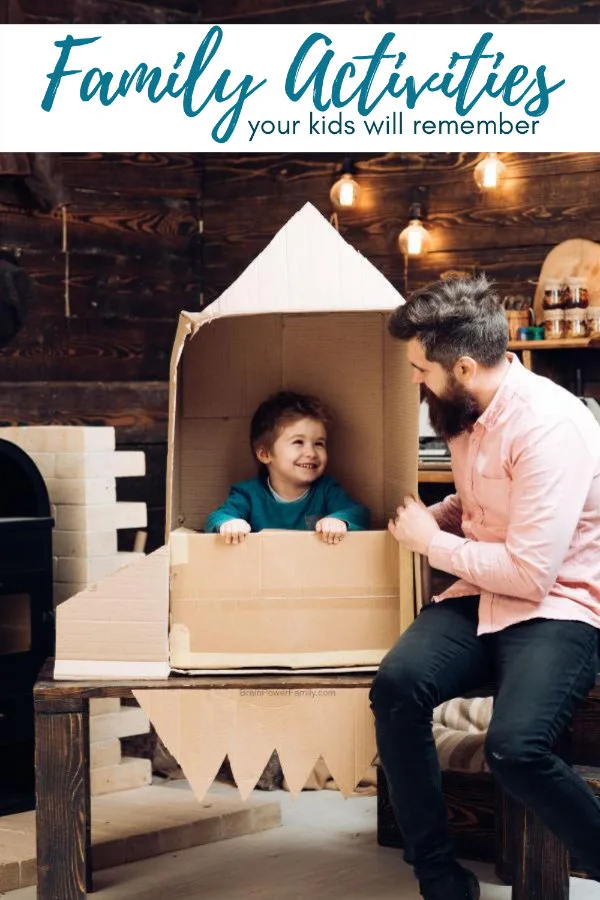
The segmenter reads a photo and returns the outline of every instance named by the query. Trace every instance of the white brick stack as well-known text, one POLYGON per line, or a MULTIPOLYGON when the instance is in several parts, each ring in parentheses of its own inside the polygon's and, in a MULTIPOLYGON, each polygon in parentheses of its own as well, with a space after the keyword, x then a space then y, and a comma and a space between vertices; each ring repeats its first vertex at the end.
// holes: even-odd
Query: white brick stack
POLYGON ((44 478, 49 494, 55 525, 53 534, 54 570, 54 601, 56 605, 84 588, 89 583, 101 579, 137 558, 139 554, 119 552, 117 548, 117 530, 125 528, 144 528, 147 522, 146 503, 125 503, 116 501, 116 477, 144 476, 145 472, 145 458, 143 452, 116 451, 114 427, 60 426, 0 427, 0 437, 18 445, 33 459, 44 478))
POLYGON ((118 698, 90 699, 90 779, 92 796, 144 786, 152 782, 151 760, 133 757, 122 757, 120 738, 146 733, 149 729, 149 721, 140 707, 122 706, 118 698))
MULTIPOLYGON (((54 601, 56 605, 98 580, 133 561, 143 554, 117 551, 117 530, 127 528, 144 528, 147 523, 146 503, 116 502, 116 478, 145 475, 145 458, 143 452, 115 451, 115 428, 76 426, 26 426, 21 427, 0 427, 0 438, 16 444, 32 458, 44 479, 49 495, 55 526, 53 533, 54 575, 54 601)), ((98 794, 146 785, 151 782, 151 761, 121 757, 120 738, 145 733, 149 730, 149 721, 141 709, 121 706, 120 700, 91 700, 90 708, 91 793, 98 794)))

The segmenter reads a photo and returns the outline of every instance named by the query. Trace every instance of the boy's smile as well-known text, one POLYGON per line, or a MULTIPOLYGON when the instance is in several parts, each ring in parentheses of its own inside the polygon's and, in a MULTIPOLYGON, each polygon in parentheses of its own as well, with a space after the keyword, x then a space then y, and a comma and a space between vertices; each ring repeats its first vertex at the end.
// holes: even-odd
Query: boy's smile
POLYGON ((320 420, 309 418, 303 418, 290 423, 281 428, 271 448, 262 447, 257 449, 257 456, 260 462, 266 465, 273 490, 283 498, 291 500, 298 498, 324 473, 327 462, 326 437, 325 427, 320 420))

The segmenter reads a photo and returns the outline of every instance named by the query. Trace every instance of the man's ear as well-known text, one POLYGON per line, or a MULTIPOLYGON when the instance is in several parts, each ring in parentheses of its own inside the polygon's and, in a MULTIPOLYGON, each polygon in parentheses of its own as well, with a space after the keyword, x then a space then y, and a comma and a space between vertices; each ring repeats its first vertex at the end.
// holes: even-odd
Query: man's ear
POLYGON ((267 464, 270 462, 271 456, 268 450, 264 446, 256 447, 256 456, 259 462, 263 464, 267 464))
POLYGON ((476 375, 478 368, 477 362, 471 356, 462 356, 455 362, 453 369, 453 373, 456 378, 461 384, 466 385, 470 383, 476 375))

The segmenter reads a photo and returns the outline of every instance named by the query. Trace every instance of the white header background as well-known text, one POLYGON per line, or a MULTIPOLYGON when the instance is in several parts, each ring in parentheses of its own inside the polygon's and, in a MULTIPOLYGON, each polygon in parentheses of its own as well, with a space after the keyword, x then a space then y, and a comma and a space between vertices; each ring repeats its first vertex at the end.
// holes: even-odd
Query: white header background
MULTIPOLYGON (((94 67, 115 73, 108 91, 112 96, 125 69, 131 74, 140 63, 162 68, 161 88, 165 86, 179 52, 185 54, 175 88, 183 86, 196 52, 212 26, 146 25, 0 25, 0 151, 258 152, 457 151, 600 151, 599 72, 600 26, 554 25, 447 26, 323 25, 222 25, 222 43, 198 79, 193 95, 194 109, 210 97, 220 76, 231 69, 224 94, 233 93, 245 76, 252 76, 252 88, 265 78, 267 82, 245 100, 234 134, 223 144, 214 139, 214 127, 239 96, 220 103, 213 97, 195 118, 185 115, 182 96, 150 102, 147 88, 137 94, 134 88, 105 107, 96 95, 85 103, 80 96, 81 79, 94 67), (355 57, 372 55, 386 32, 395 34, 387 52, 408 56, 400 69, 394 70, 395 59, 382 60, 370 89, 371 100, 382 91, 395 70, 403 83, 412 74, 418 87, 434 73, 446 74, 452 53, 471 54, 484 32, 494 34, 485 52, 505 54, 497 70, 492 69, 493 59, 480 60, 467 94, 472 99, 494 70, 499 88, 513 66, 527 66, 528 75, 512 93, 517 97, 534 78, 538 66, 544 66, 549 87, 565 79, 566 83, 549 95, 548 111, 536 118, 526 114, 524 104, 538 92, 533 88, 518 105, 510 107, 499 97, 483 96, 464 117, 457 112, 454 99, 437 92, 424 91, 413 110, 407 108, 405 94, 396 99, 387 94, 365 118, 358 112, 356 99, 341 109, 316 110, 311 86, 297 103, 285 94, 285 77, 302 42, 313 32, 325 33, 332 42, 329 48, 321 41, 309 54, 300 72, 302 84, 327 49, 334 52, 325 80, 327 98, 338 70, 355 57), (62 50, 53 44, 70 34, 77 38, 101 37, 94 43, 72 49, 65 69, 83 71, 63 77, 49 113, 40 107, 62 50), (396 131, 368 134, 363 119, 379 122, 396 113, 396 131), (514 125, 508 135, 476 128, 479 121, 499 123, 500 115, 514 125), (354 122, 354 133, 331 134, 321 123, 338 120, 354 122), (438 120, 458 122, 458 134, 439 133, 438 120), (434 133, 426 134, 415 122, 434 121, 434 133), (471 134, 460 133, 463 119, 475 123, 471 134), (514 127, 518 120, 530 124, 526 134, 518 134, 514 127), (310 133, 310 113, 319 123, 318 133, 310 133), (398 133, 399 112, 403 112, 402 133, 398 133)), ((342 95, 347 97, 359 84, 368 67, 368 60, 353 60, 358 74, 343 84, 342 95)), ((456 85, 467 63, 461 60, 454 69, 456 85)))

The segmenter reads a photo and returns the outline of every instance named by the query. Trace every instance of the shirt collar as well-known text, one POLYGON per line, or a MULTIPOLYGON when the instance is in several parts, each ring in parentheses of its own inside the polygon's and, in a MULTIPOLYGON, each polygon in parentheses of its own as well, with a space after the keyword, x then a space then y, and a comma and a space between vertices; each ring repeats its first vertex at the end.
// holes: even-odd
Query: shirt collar
POLYGON ((490 403, 477 420, 476 424, 480 424, 487 429, 492 428, 526 376, 527 371, 514 353, 507 352, 506 356, 510 364, 490 403))
POLYGON ((268 477, 267 478, 267 485, 270 492, 276 501, 283 504, 290 503, 294 503, 304 499, 308 494, 310 490, 310 485, 305 491, 305 492, 298 497, 291 500, 284 498, 275 491, 272 486, 268 477))

